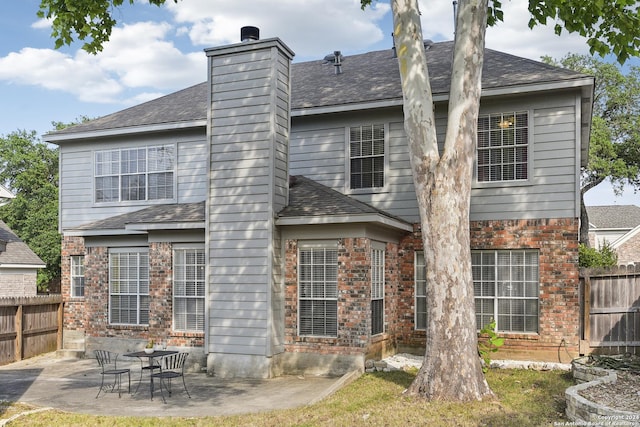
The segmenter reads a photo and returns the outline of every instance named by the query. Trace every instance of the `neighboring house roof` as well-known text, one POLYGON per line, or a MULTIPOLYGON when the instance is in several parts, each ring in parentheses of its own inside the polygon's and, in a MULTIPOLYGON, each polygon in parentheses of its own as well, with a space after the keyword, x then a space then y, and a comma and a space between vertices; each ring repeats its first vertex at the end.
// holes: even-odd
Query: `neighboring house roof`
POLYGON ((0 268, 42 268, 47 265, 0 219, 0 241, 4 250, 0 251, 0 268))
POLYGON ((300 175, 290 177, 289 205, 279 212, 277 225, 298 225, 321 224, 355 223, 371 222, 406 231, 413 231, 411 224, 399 218, 389 214, 368 204, 355 199, 305 177, 300 175))
MULTIPOLYGON (((292 116, 317 112, 348 110, 386 105, 402 105, 402 94, 397 60, 392 49, 388 49, 344 57, 341 74, 335 74, 333 65, 320 60, 292 64, 291 100, 292 116)), ((100 135, 148 131, 195 126, 206 126, 208 95, 207 83, 205 82, 148 102, 84 123, 45 135, 44 140, 57 143, 76 138, 100 135)), ((584 85, 586 75, 486 48, 482 81, 483 91, 508 88, 512 92, 537 85, 548 85, 553 82, 565 85, 584 85)), ((436 99, 445 99, 449 90, 453 42, 440 42, 432 45, 426 52, 433 94, 436 99)))
POLYGON ((595 230, 610 229, 632 229, 640 225, 640 207, 633 205, 608 205, 604 206, 586 206, 589 221, 590 229, 595 230))
POLYGON ((9 190, 5 187, 1 185, 0 186, 0 206, 6 204, 11 199, 15 198, 15 195, 9 190))

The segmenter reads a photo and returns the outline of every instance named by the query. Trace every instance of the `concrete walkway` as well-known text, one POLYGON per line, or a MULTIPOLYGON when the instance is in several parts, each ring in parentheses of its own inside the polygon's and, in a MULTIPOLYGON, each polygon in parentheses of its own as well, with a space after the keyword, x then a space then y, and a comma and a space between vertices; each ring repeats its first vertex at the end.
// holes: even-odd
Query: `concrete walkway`
MULTIPOLYGON (((96 396, 100 382, 100 371, 96 359, 57 359, 54 352, 0 367, 0 401, 11 401, 22 402, 42 407, 50 407, 70 412, 99 415, 144 416, 182 416, 191 417, 229 415, 299 407, 314 403, 329 395, 359 374, 349 374, 340 378, 288 376, 265 380, 222 379, 208 376, 204 373, 186 373, 186 382, 191 398, 187 396, 179 379, 172 382, 172 397, 165 394, 166 404, 157 389, 151 401, 147 372, 137 393, 132 395, 125 393, 120 399, 117 393, 101 394, 96 400, 96 396)), ((135 360, 130 366, 132 370, 132 393, 138 384, 140 364, 135 360)))

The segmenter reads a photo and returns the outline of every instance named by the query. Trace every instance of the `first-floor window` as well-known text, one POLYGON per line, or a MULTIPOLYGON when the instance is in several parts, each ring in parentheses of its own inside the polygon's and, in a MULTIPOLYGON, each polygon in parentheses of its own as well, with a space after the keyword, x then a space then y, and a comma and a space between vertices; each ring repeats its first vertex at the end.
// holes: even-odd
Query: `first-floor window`
POLYGON ((479 330, 488 324, 493 318, 496 322, 497 331, 533 333, 538 331, 539 303, 539 259, 537 250, 485 250, 480 251, 472 251, 472 265, 476 314, 476 325, 479 330))
POLYGON ((423 251, 416 251, 415 254, 414 271, 415 293, 415 330, 426 330, 427 315, 426 290, 427 285, 426 278, 426 264, 423 251))
POLYGON ((379 334, 384 332, 384 296, 385 274, 385 254, 384 249, 373 248, 371 254, 371 319, 372 323, 371 332, 372 335, 379 334))
POLYGON ((148 250, 144 248, 136 249, 130 248, 122 249, 112 249, 109 253, 109 320, 111 324, 149 325, 149 273, 148 250))
POLYGON ((203 247, 182 248, 178 247, 174 249, 173 264, 173 329, 179 331, 204 331, 205 285, 205 253, 203 247))
POLYGON ((337 256, 337 243, 320 243, 318 244, 302 244, 299 249, 298 263, 299 327, 299 334, 303 336, 324 336, 333 337, 337 336, 337 271, 338 267, 337 256))
POLYGON ((84 286, 85 282, 84 273, 84 256, 78 255, 80 256, 71 256, 70 276, 71 282, 70 286, 71 288, 71 297, 84 297, 84 286))

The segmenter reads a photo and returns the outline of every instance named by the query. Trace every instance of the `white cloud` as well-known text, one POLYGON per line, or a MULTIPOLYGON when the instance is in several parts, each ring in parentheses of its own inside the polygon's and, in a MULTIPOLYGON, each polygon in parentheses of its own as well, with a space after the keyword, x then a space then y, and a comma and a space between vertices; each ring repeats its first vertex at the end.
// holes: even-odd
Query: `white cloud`
POLYGON ((214 2, 206 0, 184 0, 176 4, 168 1, 167 6, 174 14, 176 21, 183 26, 182 31, 187 31, 193 43, 207 47, 240 42, 240 28, 249 25, 260 28, 260 38, 278 37, 294 50, 298 58, 322 58, 328 51, 339 50, 345 52, 362 50, 383 39, 385 35, 378 23, 389 13, 389 5, 380 1, 363 12, 360 8, 360 0, 255 0, 248 2, 233 0, 222 0, 214 2))
MULTIPOLYGON (((249 24, 261 29, 261 38, 278 37, 294 50, 297 61, 321 58, 335 50, 340 50, 346 55, 370 50, 390 48, 392 27, 390 8, 388 2, 379 1, 362 12, 359 0, 254 0, 250 2, 234 0, 183 0, 177 3, 167 1, 163 15, 171 22, 136 22, 133 16, 128 17, 129 24, 116 26, 110 40, 98 55, 92 57, 81 50, 68 54, 49 49, 24 48, 0 58, 0 80, 70 93, 80 100, 95 103, 116 102, 129 105, 206 80, 206 57, 202 48, 240 42, 240 28, 249 24), (187 34, 192 44, 184 43, 187 34)), ((556 36, 551 25, 531 31, 527 26, 529 15, 524 1, 503 2, 505 21, 487 31, 487 47, 538 60, 543 54, 558 58, 569 52, 587 53, 584 38, 568 35, 556 36)), ((453 39, 453 4, 448 1, 436 2, 420 0, 424 37, 437 41, 453 39)), ((43 29, 51 26, 49 21, 42 19, 31 23, 31 28, 43 29)), ((156 16, 145 9, 145 19, 156 16)))
POLYGON ((114 28, 110 42, 106 43, 102 52, 94 56, 79 49, 74 56, 50 49, 24 48, 0 58, 0 80, 70 93, 82 101, 96 103, 124 103, 128 105, 133 101, 148 100, 151 93, 157 97, 163 94, 160 90, 175 90, 206 80, 206 55, 202 52, 184 54, 177 49, 172 42, 165 39, 171 30, 169 24, 144 22, 114 28), (152 87, 152 92, 131 95, 130 91, 152 87))

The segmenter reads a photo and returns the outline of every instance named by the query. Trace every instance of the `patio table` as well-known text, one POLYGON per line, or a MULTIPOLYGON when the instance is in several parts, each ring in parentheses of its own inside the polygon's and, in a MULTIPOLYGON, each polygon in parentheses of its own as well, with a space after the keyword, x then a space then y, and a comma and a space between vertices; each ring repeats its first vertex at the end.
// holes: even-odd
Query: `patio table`
MULTIPOLYGON (((144 351, 140 351, 129 353, 123 354, 123 356, 128 357, 134 357, 140 359, 141 361, 145 358, 149 359, 148 360, 148 364, 146 367, 150 372, 150 392, 151 400, 153 400, 153 393, 154 389, 153 378, 153 369, 160 367, 154 364, 154 360, 170 355, 176 354, 179 352, 175 350, 154 350, 154 351, 150 353, 144 351)), ((138 386, 136 389, 136 392, 142 380, 142 376, 144 367, 141 369, 141 373, 138 386)))

